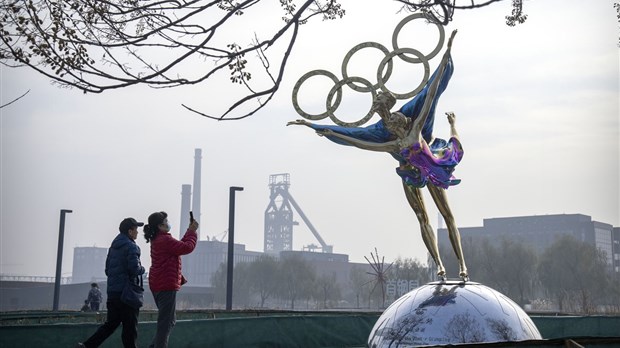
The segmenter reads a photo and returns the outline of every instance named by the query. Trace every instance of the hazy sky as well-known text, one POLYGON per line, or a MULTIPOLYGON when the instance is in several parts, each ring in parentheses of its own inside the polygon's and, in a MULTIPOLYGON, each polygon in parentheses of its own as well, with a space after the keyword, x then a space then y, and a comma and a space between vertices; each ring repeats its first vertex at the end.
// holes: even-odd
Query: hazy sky
MULTIPOLYGON (((341 59, 352 46, 365 41, 376 41, 390 48, 393 29, 407 13, 400 13, 397 2, 341 1, 348 14, 342 19, 329 22, 314 21, 302 28, 282 86, 272 103, 248 120, 217 123, 184 110, 181 102, 202 111, 215 113, 225 107, 220 101, 240 96, 224 78, 189 88, 166 90, 135 87, 93 95, 52 86, 49 80, 26 69, 15 70, 1 67, 1 101, 2 105, 30 89, 29 95, 1 111, 1 274, 54 275, 60 209, 73 209, 66 222, 63 276, 71 275, 73 246, 109 246, 123 217, 131 216, 144 221, 153 211, 168 211, 174 232, 178 234, 181 184, 192 184, 194 148, 202 148, 202 237, 220 235, 228 226, 228 187, 243 186, 245 191, 237 193, 236 240, 249 250, 263 251, 264 210, 269 202, 269 174, 291 173, 290 192, 334 252, 349 254, 351 261, 361 262, 376 248, 388 261, 400 256, 427 260, 418 224, 404 197, 395 161, 387 155, 335 145, 304 127, 285 127, 286 122, 299 118, 291 104, 291 89, 300 76, 313 69, 326 69, 340 76, 341 59)), ((457 11, 446 32, 459 29, 453 48, 455 73, 437 108, 435 135, 447 138, 448 128, 443 112, 454 111, 466 155, 454 174, 463 182, 447 191, 459 227, 481 226, 484 218, 552 214, 586 214, 599 221, 620 227, 619 198, 619 68, 618 25, 612 0, 537 0, 524 2, 527 22, 514 28, 505 26, 504 16, 511 12, 509 0, 479 10, 457 11)), ((433 27, 417 26, 401 32, 400 46, 429 51, 437 37, 433 27)), ((357 53, 348 73, 373 79, 381 54, 368 48, 357 53)), ((316 82, 305 87, 299 101, 310 112, 321 112, 329 84, 316 82)), ((370 106, 369 96, 348 90, 337 115, 352 120, 370 106)), ((390 86, 398 93, 406 92, 419 83, 414 66, 398 62, 390 86)), ((317 242, 297 214, 300 225, 294 229, 294 249, 317 242)), ((254 22, 242 17, 233 31, 252 30, 254 22)), ((426 202, 433 225, 437 226, 437 212, 425 190, 426 202)), ((140 235, 143 264, 150 265, 149 246, 140 235)), ((437 66, 439 57, 431 61, 431 71, 437 66)))

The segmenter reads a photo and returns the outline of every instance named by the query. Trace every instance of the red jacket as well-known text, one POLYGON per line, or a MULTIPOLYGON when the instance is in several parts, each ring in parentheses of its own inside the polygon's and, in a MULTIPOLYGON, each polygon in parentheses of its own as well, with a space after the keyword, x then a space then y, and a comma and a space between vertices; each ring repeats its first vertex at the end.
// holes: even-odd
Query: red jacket
POLYGON ((181 255, 185 255, 190 253, 194 250, 197 240, 197 235, 196 231, 188 229, 183 237, 180 241, 175 239, 170 233, 159 232, 151 242, 151 258, 152 262, 149 273, 149 286, 152 292, 167 291, 174 291, 179 290, 182 284, 181 263, 181 255))

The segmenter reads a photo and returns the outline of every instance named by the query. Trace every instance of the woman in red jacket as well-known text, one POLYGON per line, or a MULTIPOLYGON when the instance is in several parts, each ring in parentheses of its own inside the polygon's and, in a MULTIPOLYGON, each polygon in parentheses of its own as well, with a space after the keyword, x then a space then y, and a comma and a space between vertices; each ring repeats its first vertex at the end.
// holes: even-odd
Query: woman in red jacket
POLYGON ((151 243, 151 257, 152 263, 148 274, 149 285, 158 309, 158 316, 156 334, 149 348, 164 348, 168 346, 168 339, 176 320, 175 310, 176 300, 176 293, 186 281, 181 272, 181 255, 189 254, 194 250, 197 240, 197 230, 199 225, 197 221, 192 220, 189 227, 181 240, 177 240, 169 233, 171 229, 166 213, 162 211, 151 214, 148 219, 148 224, 144 226, 144 234, 146 241, 151 243))

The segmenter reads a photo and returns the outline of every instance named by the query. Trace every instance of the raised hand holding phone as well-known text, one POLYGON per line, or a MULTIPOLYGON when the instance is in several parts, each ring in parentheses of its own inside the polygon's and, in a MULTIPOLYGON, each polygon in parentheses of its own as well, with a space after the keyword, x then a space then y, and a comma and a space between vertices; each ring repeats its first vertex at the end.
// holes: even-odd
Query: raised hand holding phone
POLYGON ((189 212, 190 216, 190 224, 189 229, 196 231, 198 229, 199 225, 199 223, 194 219, 193 212, 191 211, 189 212))

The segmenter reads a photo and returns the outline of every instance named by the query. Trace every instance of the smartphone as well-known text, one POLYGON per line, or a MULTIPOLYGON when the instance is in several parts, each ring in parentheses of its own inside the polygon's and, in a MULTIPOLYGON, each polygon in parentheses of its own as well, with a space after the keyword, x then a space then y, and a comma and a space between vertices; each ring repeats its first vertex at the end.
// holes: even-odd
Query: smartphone
POLYGON ((190 218, 190 223, 194 221, 194 219, 193 212, 191 211, 189 212, 190 218))

